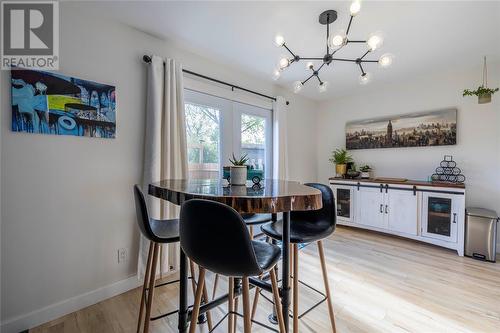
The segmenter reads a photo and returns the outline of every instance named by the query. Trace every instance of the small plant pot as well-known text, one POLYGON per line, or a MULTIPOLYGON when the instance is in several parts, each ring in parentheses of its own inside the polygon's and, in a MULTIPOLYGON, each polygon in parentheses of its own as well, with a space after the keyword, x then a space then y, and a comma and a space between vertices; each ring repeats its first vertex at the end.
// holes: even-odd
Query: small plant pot
POLYGON ((335 168, 336 170, 336 176, 338 177, 342 177, 346 174, 347 168, 347 164, 336 164, 335 168))
POLYGON ((231 166, 230 169, 230 184, 233 185, 246 185, 247 177, 247 166, 231 166))
POLYGON ((483 94, 478 96, 478 104, 486 104, 491 102, 491 93, 487 93, 489 94, 483 94))
POLYGON ((244 185, 234 185, 232 184, 230 188, 230 194, 232 195, 239 196, 243 196, 247 195, 247 187, 244 185))
POLYGON ((366 179, 367 179, 371 178, 371 171, 367 171, 365 172, 361 172, 361 178, 366 179))

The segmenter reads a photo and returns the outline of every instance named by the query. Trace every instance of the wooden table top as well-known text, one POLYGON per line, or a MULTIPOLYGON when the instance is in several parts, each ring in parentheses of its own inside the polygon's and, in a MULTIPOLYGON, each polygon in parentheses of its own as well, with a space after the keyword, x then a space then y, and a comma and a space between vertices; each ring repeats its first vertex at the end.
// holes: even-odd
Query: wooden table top
POLYGON ((261 181, 261 188, 241 186, 227 186, 225 181, 209 179, 191 179, 173 180, 169 179, 154 183, 149 185, 149 194, 173 203, 180 206, 184 201, 195 198, 211 200, 217 201, 228 205, 242 213, 275 213, 289 211, 293 211, 316 210, 322 208, 322 201, 321 192, 314 188, 296 182, 280 180, 269 179, 261 181))

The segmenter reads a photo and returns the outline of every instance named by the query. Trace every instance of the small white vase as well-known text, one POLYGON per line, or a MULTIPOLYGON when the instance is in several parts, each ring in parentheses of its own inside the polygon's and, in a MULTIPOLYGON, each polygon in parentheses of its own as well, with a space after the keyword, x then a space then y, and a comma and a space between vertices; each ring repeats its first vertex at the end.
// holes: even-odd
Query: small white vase
POLYGON ((361 172, 361 178, 366 179, 372 178, 371 177, 371 171, 366 171, 368 172, 361 172))
POLYGON ((233 185, 246 185, 247 177, 247 166, 230 166, 230 184, 233 185))

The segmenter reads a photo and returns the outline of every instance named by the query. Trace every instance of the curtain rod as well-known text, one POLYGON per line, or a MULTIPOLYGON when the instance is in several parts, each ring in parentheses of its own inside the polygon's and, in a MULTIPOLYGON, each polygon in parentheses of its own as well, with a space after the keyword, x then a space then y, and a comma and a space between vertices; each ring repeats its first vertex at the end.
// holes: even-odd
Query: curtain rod
MULTIPOLYGON (((203 75, 186 69, 182 69, 184 73, 199 77, 207 80, 231 87, 233 91, 236 89, 244 91, 253 94, 276 101, 276 97, 274 97, 267 95, 248 89, 239 86, 223 81, 203 75)), ((152 58, 148 55, 144 55, 142 60, 146 63, 151 63, 152 58)), ((289 105, 289 101, 286 101, 286 105, 289 105)))

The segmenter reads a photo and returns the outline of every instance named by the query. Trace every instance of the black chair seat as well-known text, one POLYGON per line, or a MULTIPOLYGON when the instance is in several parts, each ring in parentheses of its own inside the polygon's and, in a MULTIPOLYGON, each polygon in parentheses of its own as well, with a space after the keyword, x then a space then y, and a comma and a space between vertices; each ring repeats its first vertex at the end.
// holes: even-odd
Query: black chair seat
MULTIPOLYGON (((331 235, 336 227, 327 221, 321 221, 315 222, 292 219, 290 225, 290 243, 307 243, 321 240, 331 235)), ((281 240, 282 238, 282 220, 264 225, 260 228, 264 234, 274 239, 281 240)))
POLYGON ((245 214, 241 214, 242 218, 243 218, 246 225, 257 225, 266 223, 272 221, 272 214, 267 214, 247 213, 243 213, 245 214))
POLYGON ((281 255, 281 250, 278 246, 260 241, 251 241, 255 252, 257 263, 261 267, 262 271, 267 271, 273 267, 279 260, 281 255))
POLYGON ((152 231, 156 237, 155 242, 160 243, 171 243, 180 241, 179 230, 179 219, 174 219, 162 220, 150 219, 150 223, 152 231))

